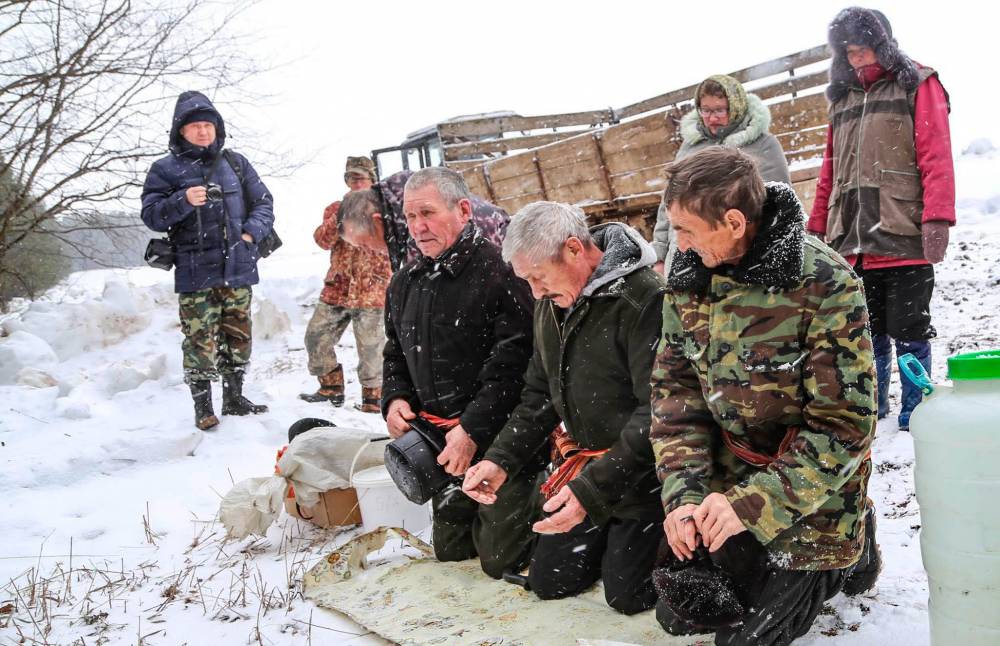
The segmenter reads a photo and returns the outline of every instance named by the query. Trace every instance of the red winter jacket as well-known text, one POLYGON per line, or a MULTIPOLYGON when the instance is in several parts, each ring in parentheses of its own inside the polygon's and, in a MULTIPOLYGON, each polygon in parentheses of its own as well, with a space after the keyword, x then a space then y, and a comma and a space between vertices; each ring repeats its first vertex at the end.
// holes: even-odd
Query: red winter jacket
MULTIPOLYGON (((921 174, 924 208, 921 222, 944 221, 952 225, 956 223, 954 166, 952 157, 947 95, 937 76, 930 76, 917 88, 914 101, 914 134, 917 164, 921 174)), ((832 124, 827 128, 827 145, 816 189, 816 195, 807 227, 810 232, 820 236, 825 235, 828 215, 828 202, 833 184, 833 147, 832 124)), ((907 259, 888 256, 867 255, 862 257, 862 269, 870 269, 929 264, 926 260, 907 259)), ((881 67, 873 65, 863 81, 866 90, 886 73, 881 67)), ((855 264, 856 256, 845 257, 850 264, 855 264)))

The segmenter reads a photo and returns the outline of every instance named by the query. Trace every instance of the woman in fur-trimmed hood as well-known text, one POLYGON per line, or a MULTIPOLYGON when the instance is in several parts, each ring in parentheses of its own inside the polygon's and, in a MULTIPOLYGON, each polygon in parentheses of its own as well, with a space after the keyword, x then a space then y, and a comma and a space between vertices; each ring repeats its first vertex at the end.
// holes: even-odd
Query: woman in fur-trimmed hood
MULTIPOLYGON (((704 80, 697 88, 694 98, 695 106, 680 121, 680 131, 683 142, 674 160, 680 160, 712 145, 721 145, 742 150, 756 159, 760 173, 765 181, 777 181, 790 184, 790 177, 784 153, 776 137, 769 132, 771 117, 769 109, 758 96, 748 93, 737 79, 727 75, 713 75, 704 80)), ((665 261, 670 244, 670 231, 669 218, 662 203, 659 208, 653 238, 653 246, 657 253, 658 261, 665 261)))
POLYGON ((733 77, 725 75, 712 75, 699 85, 695 98, 695 107, 681 119, 680 131, 683 141, 675 159, 679 160, 710 145, 717 144, 740 149, 756 158, 764 180, 791 183, 786 160, 782 149, 776 138, 769 131, 771 116, 768 108, 758 96, 746 92, 741 83, 733 77))

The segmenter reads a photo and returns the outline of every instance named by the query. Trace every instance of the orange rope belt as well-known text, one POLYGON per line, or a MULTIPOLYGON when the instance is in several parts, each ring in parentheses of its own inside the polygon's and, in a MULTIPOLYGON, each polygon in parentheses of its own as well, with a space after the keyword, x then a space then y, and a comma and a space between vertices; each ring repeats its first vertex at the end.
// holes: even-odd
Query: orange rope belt
POLYGON ((582 470, 590 461, 607 453, 608 449, 594 450, 584 449, 568 435, 563 426, 559 425, 553 432, 551 436, 553 444, 554 462, 562 462, 542 485, 540 490, 546 500, 550 499, 560 491, 564 486, 577 477, 582 470))
MULTIPOLYGON (((788 429, 775 454, 771 455, 755 451, 746 441, 723 430, 721 434, 724 445, 739 458, 750 465, 762 468, 766 467, 781 457, 788 449, 798 436, 800 428, 793 426, 788 429)), ((869 449, 864 459, 871 459, 871 449, 869 449)))

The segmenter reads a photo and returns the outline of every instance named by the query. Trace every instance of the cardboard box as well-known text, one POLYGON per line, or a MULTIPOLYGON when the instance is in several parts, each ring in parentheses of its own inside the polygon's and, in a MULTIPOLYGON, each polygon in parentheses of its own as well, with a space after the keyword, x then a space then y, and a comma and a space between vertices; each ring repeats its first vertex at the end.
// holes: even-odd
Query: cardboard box
POLYGON ((321 493, 318 504, 312 507, 305 507, 298 505, 293 492, 285 500, 285 508, 288 514, 294 517, 306 520, 324 528, 360 524, 362 520, 360 509, 356 492, 354 488, 331 490, 321 493))

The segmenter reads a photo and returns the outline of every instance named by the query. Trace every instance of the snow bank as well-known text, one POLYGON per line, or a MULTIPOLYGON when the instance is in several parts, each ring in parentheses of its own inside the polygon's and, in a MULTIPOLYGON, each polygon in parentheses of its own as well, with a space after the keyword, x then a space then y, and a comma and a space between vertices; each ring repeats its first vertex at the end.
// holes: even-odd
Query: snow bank
POLYGON ((135 389, 146 381, 159 379, 165 374, 167 362, 165 354, 158 354, 145 361, 121 360, 111 364, 101 372, 98 382, 103 393, 106 397, 111 397, 119 393, 135 389))
POLYGON ((289 316, 270 300, 266 298, 255 298, 252 316, 252 323, 253 335, 255 339, 270 339, 283 336, 290 330, 291 324, 289 316))
POLYGON ((986 138, 974 139, 963 151, 962 156, 984 156, 996 154, 997 150, 990 139, 986 138))
POLYGON ((19 383, 22 372, 28 370, 38 373, 46 373, 47 370, 55 368, 59 360, 52 348, 45 340, 24 330, 14 330, 4 338, 0 338, 0 384, 6 384, 19 383))
POLYGON ((3 329, 8 334, 19 331, 27 332, 45 340, 61 362, 84 353, 113 345, 146 328, 150 322, 149 310, 152 305, 151 294, 143 292, 137 293, 120 277, 108 275, 99 299, 89 299, 77 303, 54 300, 33 302, 21 316, 4 322, 3 329))

